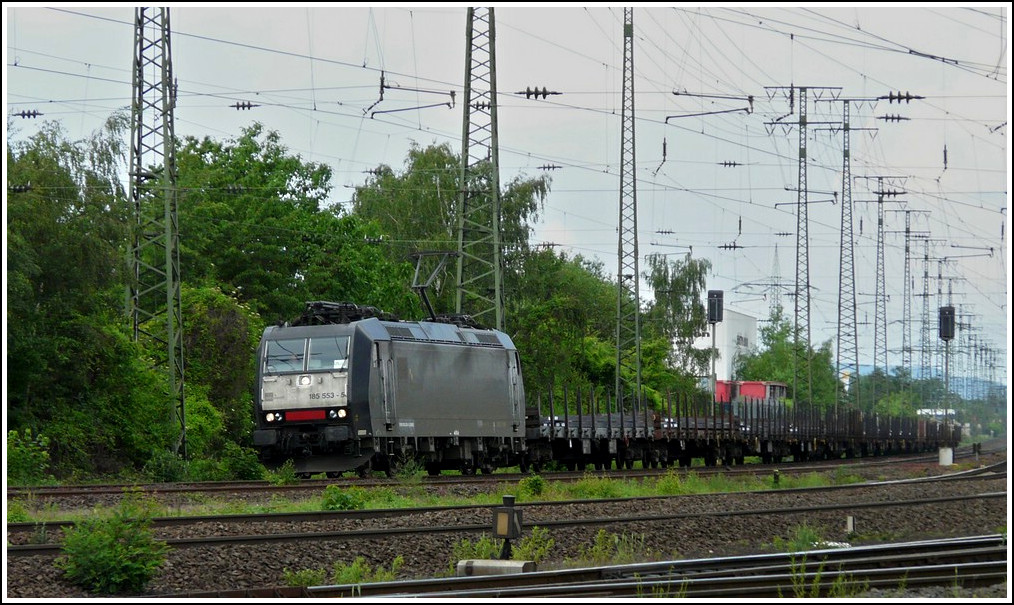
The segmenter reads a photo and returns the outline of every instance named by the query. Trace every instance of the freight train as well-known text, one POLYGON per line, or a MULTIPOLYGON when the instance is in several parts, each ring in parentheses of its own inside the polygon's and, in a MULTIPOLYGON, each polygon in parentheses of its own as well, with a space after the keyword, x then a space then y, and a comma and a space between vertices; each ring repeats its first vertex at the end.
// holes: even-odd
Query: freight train
POLYGON ((468 474, 516 464, 525 449, 525 398, 519 354, 511 339, 503 332, 479 328, 466 316, 416 322, 400 321, 372 307, 319 301, 308 303, 303 316, 287 325, 266 327, 258 349, 255 445, 265 461, 293 460, 299 474, 384 471, 391 474, 407 462, 422 464, 431 475, 450 468, 468 474))
POLYGON ((375 308, 346 303, 315 301, 294 321, 265 329, 259 345, 253 442, 268 466, 292 460, 299 475, 385 472, 390 476, 406 465, 423 466, 431 476, 450 469, 467 475, 507 467, 538 471, 551 464, 568 469, 632 468, 636 461, 647 467, 690 466, 692 458, 702 458, 706 465, 743 463, 745 456, 758 456, 764 462, 873 455, 954 447, 961 431, 947 423, 915 418, 887 418, 855 411, 822 414, 786 407, 780 398, 738 398, 735 406, 672 396, 653 408, 638 403, 637 398, 614 401, 576 392, 572 400, 538 396, 527 401, 519 352, 505 332, 481 327, 466 315, 431 316, 430 321, 402 321, 375 308))

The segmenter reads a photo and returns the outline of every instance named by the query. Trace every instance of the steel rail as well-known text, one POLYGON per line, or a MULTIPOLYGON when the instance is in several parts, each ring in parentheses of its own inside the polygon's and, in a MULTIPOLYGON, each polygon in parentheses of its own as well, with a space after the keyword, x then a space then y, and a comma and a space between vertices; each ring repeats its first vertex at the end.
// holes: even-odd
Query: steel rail
POLYGON ((834 596, 836 592, 874 588, 891 589, 918 586, 987 586, 1006 581, 1007 551, 1006 538, 1000 534, 847 548, 703 559, 683 560, 508 574, 307 587, 269 587, 257 589, 175 593, 171 597, 247 597, 342 598, 363 597, 490 598, 663 596, 670 597, 751 597, 834 596))
MULTIPOLYGON (((548 529, 556 527, 614 525, 629 523, 669 521, 697 518, 795 514, 824 511, 903 507, 987 499, 1007 498, 1006 492, 993 492, 961 496, 948 496, 929 499, 864 502, 850 502, 817 506, 724 511, 713 511, 620 517, 599 517, 565 520, 544 520, 537 523, 540 527, 548 529)), ((313 541, 342 540, 360 540, 393 536, 405 536, 436 533, 480 533, 489 531, 489 523, 415 528, 381 528, 319 532, 286 533, 263 535, 214 536, 198 538, 171 538, 163 541, 172 548, 313 541)), ((8 545, 7 556, 58 555, 63 546, 57 543, 38 544, 8 545)))

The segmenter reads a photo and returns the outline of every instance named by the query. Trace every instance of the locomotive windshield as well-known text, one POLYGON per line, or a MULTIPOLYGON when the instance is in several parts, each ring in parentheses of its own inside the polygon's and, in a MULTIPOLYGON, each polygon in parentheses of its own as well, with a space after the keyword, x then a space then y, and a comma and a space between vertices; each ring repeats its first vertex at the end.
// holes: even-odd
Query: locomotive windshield
POLYGON ((303 371, 306 339, 293 339, 289 340, 267 341, 264 363, 267 372, 296 372, 303 371))
POLYGON ((347 370, 347 361, 349 341, 349 336, 329 336, 304 339, 276 340, 267 342, 264 362, 267 373, 297 372, 319 370, 347 370))
POLYGON ((342 370, 347 369, 347 363, 349 336, 331 336, 329 337, 315 337, 310 339, 308 370, 323 369, 342 370))

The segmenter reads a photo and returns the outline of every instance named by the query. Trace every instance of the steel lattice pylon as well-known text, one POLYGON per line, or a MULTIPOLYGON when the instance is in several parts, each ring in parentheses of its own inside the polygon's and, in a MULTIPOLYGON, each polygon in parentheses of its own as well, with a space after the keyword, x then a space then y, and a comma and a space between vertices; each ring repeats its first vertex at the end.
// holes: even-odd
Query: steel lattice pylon
POLYGON ((810 351, 810 290, 808 249, 807 149, 807 87, 799 87, 799 141, 796 249, 797 259, 795 281, 794 373, 793 394, 794 400, 812 403, 812 387, 810 351), (805 391, 800 391, 801 386, 805 387, 805 391), (805 398, 800 395, 805 392, 805 398))
POLYGON ((920 339, 920 378, 925 379, 932 376, 931 362, 932 358, 932 349, 931 342, 932 326, 930 313, 929 272, 929 242, 924 240, 922 299, 923 297, 920 339))
POLYGON ((781 277, 778 254, 778 245, 776 242, 774 249, 774 254, 771 278, 772 286, 770 287, 771 295, 771 299, 769 307, 769 313, 773 315, 774 309, 781 309, 781 277))
POLYGON ((467 17, 461 167, 459 175, 458 246, 456 312, 470 315, 479 323, 502 330, 504 325, 498 155, 494 9, 468 8, 467 17))
POLYGON ((911 320, 911 284, 910 265, 911 211, 905 209, 905 232, 904 263, 903 308, 902 331, 902 367, 909 372, 907 380, 911 381, 912 351, 910 330, 911 320))
POLYGON ((634 101, 633 68, 633 38, 632 8, 624 8, 624 50, 621 131, 619 218, 618 259, 617 348, 616 385, 617 401, 622 403, 624 393, 629 392, 628 386, 633 386, 635 397, 639 396, 641 389, 641 360, 637 223, 634 101), (631 377, 624 379, 624 369, 631 377))
POLYGON ((851 178, 850 129, 850 103, 847 99, 843 104, 843 159, 839 288, 837 373, 838 379, 836 405, 841 402, 843 386, 843 365, 852 367, 849 382, 849 391, 854 390, 853 401, 859 403, 859 373, 854 260, 854 250, 851 178))
POLYGON ((186 458, 186 443, 181 305, 173 109, 175 102, 171 60, 169 8, 140 7, 135 9, 135 23, 129 187, 134 219, 128 260, 132 282, 129 286, 128 311, 132 319, 134 340, 150 343, 153 352, 162 351, 166 355, 155 361, 167 367, 168 389, 173 418, 181 426, 176 451, 186 458))
MULTIPOLYGON (((874 328, 874 369, 881 368, 886 379, 888 375, 887 358, 887 331, 884 244, 884 202, 883 179, 878 179, 879 187, 877 204, 878 220, 876 270, 875 313, 874 328)), ((877 400, 876 381, 873 381, 873 400, 875 404, 877 400)))

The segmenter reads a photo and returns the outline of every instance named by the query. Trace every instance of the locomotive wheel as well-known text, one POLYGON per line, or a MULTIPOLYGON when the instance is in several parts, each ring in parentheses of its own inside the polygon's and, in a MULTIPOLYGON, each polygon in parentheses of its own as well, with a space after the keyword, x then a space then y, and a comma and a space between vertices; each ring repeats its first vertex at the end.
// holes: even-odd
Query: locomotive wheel
POLYGON ((368 462, 361 466, 356 469, 357 475, 360 478, 367 478, 371 476, 372 472, 372 468, 370 462, 368 462))
POLYGON ((438 464, 431 462, 427 462, 425 466, 427 472, 429 476, 436 476, 440 475, 441 470, 438 464))
POLYGON ((339 471, 330 471, 326 473, 327 478, 332 479, 336 479, 341 477, 343 472, 339 471))
POLYGON ((476 472, 475 464, 471 461, 464 461, 461 466, 461 471, 462 475, 469 476, 474 476, 476 472))

